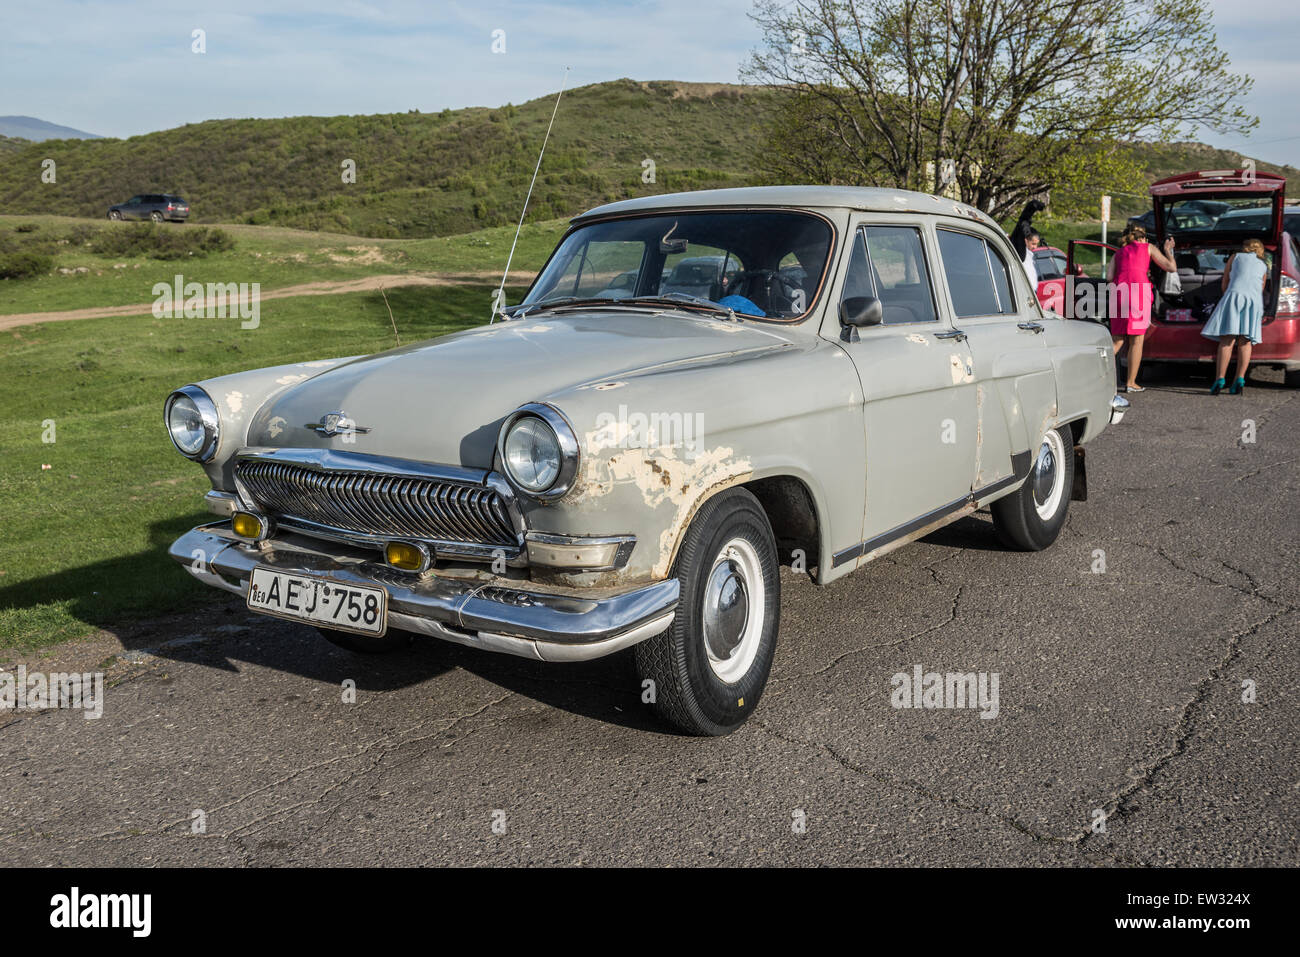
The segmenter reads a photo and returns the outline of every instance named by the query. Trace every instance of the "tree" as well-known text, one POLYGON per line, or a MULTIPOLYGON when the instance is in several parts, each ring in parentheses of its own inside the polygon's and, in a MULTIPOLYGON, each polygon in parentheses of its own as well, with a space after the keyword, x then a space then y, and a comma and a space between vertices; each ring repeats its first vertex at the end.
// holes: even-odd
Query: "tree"
POLYGON ((945 170, 953 170, 959 198, 999 218, 1010 214, 1029 197, 1053 188, 1089 193, 1136 181, 1138 170, 1118 144, 1137 138, 1168 140, 1197 125, 1221 133, 1245 133, 1259 122, 1240 105, 1253 80, 1232 72, 1214 33, 1206 0, 792 0, 758 0, 751 16, 763 31, 763 44, 742 71, 746 79, 772 86, 779 94, 764 166, 772 177, 943 191, 945 170))

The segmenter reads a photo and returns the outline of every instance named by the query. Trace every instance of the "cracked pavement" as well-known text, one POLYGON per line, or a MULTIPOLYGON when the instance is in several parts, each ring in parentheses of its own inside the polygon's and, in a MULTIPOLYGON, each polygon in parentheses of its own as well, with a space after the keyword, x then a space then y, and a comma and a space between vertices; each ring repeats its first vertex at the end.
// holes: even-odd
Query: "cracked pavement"
MULTIPOLYGON (((692 739, 673 734, 649 716, 626 654, 582 665, 547 665, 426 640, 390 657, 357 657, 324 643, 308 628, 248 614, 236 600, 51 648, 20 660, 35 670, 106 670, 109 683, 102 720, 67 711, 0 714, 0 865, 568 864, 1297 865, 1298 861, 1297 678, 1300 583, 1300 402, 1276 372, 1260 371, 1243 397, 1208 397, 1203 376, 1152 375, 1126 420, 1088 447, 1089 502, 1075 502, 1061 539, 1043 554, 1010 553, 999 545, 986 512, 967 518, 822 589, 784 570, 782 634, 772 681, 752 721, 726 739, 692 739), (892 675, 924 671, 998 673, 1000 713, 891 708, 892 675), (356 703, 343 703, 342 683, 356 681, 356 703), (1255 420, 1256 442, 1242 442, 1244 419, 1255 420), (1242 702, 1244 681, 1253 682, 1258 700, 1242 702), (194 811, 204 812, 206 832, 193 833, 194 811)), ((182 575, 160 556, 158 574, 182 575)))

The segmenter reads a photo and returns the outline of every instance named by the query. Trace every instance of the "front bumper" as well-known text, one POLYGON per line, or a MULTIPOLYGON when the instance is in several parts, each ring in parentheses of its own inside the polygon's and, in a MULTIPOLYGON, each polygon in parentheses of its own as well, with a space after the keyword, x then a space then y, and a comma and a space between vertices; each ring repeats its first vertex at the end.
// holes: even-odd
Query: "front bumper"
POLYGON ((231 534, 228 522, 196 527, 170 546, 169 555, 203 583, 245 596, 251 571, 257 565, 310 574, 342 583, 377 585, 387 590, 389 627, 435 637, 478 648, 546 661, 580 661, 603 657, 661 632, 671 624, 679 597, 679 584, 674 578, 624 592, 598 591, 596 597, 523 588, 510 579, 454 578, 435 574, 421 578, 405 575, 365 559, 339 558, 277 540, 262 548, 244 543, 231 534))

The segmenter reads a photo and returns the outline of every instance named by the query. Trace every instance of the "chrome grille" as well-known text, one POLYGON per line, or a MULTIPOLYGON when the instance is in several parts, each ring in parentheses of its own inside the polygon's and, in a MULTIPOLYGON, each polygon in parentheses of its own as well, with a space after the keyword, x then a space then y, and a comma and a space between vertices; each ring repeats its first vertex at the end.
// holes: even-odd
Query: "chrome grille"
POLYGON ((514 549, 519 545, 508 507, 498 492, 488 487, 434 478, 303 467, 292 463, 251 459, 237 462, 235 475, 244 492, 259 508, 288 526, 300 521, 360 535, 514 549))

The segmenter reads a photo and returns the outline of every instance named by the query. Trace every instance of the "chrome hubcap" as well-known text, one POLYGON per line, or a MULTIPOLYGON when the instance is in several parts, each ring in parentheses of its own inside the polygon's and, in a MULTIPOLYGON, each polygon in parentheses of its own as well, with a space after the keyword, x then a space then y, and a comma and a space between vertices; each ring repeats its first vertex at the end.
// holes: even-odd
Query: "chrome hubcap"
POLYGON ((761 639, 765 609, 765 596, 761 565, 754 547, 746 539, 736 538, 727 543, 719 552, 707 579, 703 595, 702 620, 706 655, 713 671, 725 683, 734 683, 744 677, 755 659, 761 639))
POLYGON ((1059 433, 1054 430, 1047 433, 1042 442, 1034 468, 1030 478, 1035 509, 1041 519, 1048 520, 1057 512, 1064 489, 1064 470, 1060 467, 1065 451, 1059 433))
POLYGON ((742 572, 739 565, 731 559, 725 559, 713 568, 706 590, 704 608, 704 634, 711 656, 721 660, 729 658, 741 640, 748 617, 748 597, 742 572))

